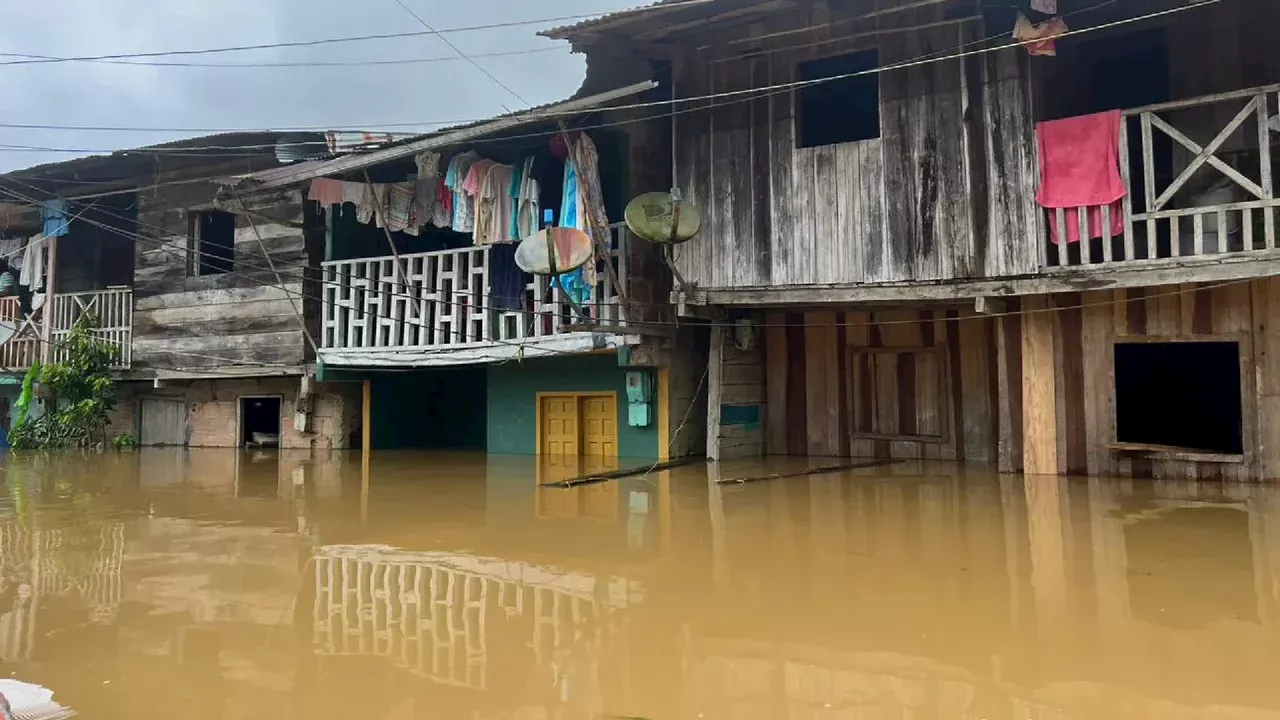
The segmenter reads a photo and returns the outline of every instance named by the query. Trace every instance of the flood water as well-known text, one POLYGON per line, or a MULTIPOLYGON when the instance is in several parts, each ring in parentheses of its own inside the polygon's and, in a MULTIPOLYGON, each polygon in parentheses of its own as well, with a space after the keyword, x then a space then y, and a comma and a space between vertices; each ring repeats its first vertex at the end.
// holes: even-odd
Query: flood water
POLYGON ((713 481, 830 465, 832 460, 700 465, 566 490, 535 485, 558 471, 525 458, 430 454, 375 454, 366 474, 358 454, 327 456, 192 450, 85 457, 6 457, 0 505, 0 674, 51 689, 57 702, 86 718, 274 718, 341 719, 814 718, 1280 718, 1280 490, 1265 487, 999 476, 950 464, 914 463, 723 485, 713 481))

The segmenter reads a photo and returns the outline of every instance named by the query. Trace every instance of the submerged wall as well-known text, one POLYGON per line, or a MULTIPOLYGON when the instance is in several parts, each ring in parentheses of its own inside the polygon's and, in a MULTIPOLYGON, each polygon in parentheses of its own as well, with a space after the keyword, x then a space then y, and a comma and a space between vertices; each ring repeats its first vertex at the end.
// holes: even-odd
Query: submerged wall
POLYGON ((627 423, 625 368, 619 366, 616 354, 607 354, 537 359, 492 366, 488 371, 488 452, 498 454, 536 454, 537 393, 562 393, 611 391, 617 394, 619 456, 623 458, 657 458, 659 454, 658 401, 653 402, 653 421, 647 428, 630 427, 627 423))
POLYGON ((374 449, 439 449, 484 450, 486 445, 486 425, 487 405, 485 368, 452 368, 400 373, 379 373, 372 377, 372 440, 374 449))

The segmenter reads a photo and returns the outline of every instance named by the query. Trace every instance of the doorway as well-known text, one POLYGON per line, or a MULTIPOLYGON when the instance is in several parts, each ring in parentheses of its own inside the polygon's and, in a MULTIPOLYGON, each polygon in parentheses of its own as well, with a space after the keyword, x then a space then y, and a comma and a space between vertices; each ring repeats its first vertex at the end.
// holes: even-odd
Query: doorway
MULTIPOLYGON (((618 469, 617 396, 612 392, 566 394, 538 394, 537 482, 539 486, 618 469)), ((617 520, 617 483, 603 482, 569 488, 539 487, 536 499, 536 512, 539 518, 588 518, 598 520, 617 520)))
POLYGON ((239 441, 241 447, 262 448, 278 448, 280 444, 282 398, 278 396, 252 396, 239 398, 239 441))
POLYGON ((186 444, 186 404, 183 398, 142 398, 139 407, 138 440, 140 446, 181 446, 186 444))

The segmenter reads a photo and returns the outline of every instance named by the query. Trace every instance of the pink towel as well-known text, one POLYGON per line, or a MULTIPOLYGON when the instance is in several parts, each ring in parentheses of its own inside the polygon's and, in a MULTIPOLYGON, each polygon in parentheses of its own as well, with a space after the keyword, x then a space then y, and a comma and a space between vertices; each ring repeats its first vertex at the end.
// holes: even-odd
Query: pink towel
POLYGON ((343 185, 341 181, 327 178, 314 178, 308 193, 308 199, 318 202, 322 208, 326 208, 330 205, 341 205, 343 201, 343 185))
POLYGON ((1040 123, 1036 126, 1041 168, 1041 183, 1036 203, 1048 209, 1054 244, 1060 241, 1055 208, 1066 208, 1067 242, 1076 242, 1081 238, 1077 208, 1087 207, 1088 237, 1103 237, 1102 206, 1111 205, 1111 231, 1113 236, 1123 235, 1124 223, 1122 199, 1127 195, 1119 169, 1119 137, 1122 119, 1120 110, 1040 123))

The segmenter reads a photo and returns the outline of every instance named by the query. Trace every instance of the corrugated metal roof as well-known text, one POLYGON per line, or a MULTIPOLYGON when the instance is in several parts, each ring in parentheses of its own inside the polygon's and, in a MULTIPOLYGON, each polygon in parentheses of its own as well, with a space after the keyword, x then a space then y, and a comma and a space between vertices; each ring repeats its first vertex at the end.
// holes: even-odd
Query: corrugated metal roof
POLYGON ((715 1, 713 0, 656 0, 656 2, 607 14, 597 18, 538 32, 538 35, 553 39, 567 39, 587 31, 602 29, 621 21, 627 21, 656 13, 677 10, 686 6, 701 5, 715 1))
POLYGON ((477 122, 445 129, 413 139, 407 142, 382 148, 371 152, 328 159, 307 161, 288 166, 274 168, 236 178, 231 184, 249 190, 263 190, 287 186, 323 176, 341 174, 412 156, 420 152, 473 141, 503 130, 525 124, 556 119, 559 114, 590 110, 611 101, 643 92, 657 86, 657 82, 645 81, 599 94, 557 102, 477 122))

